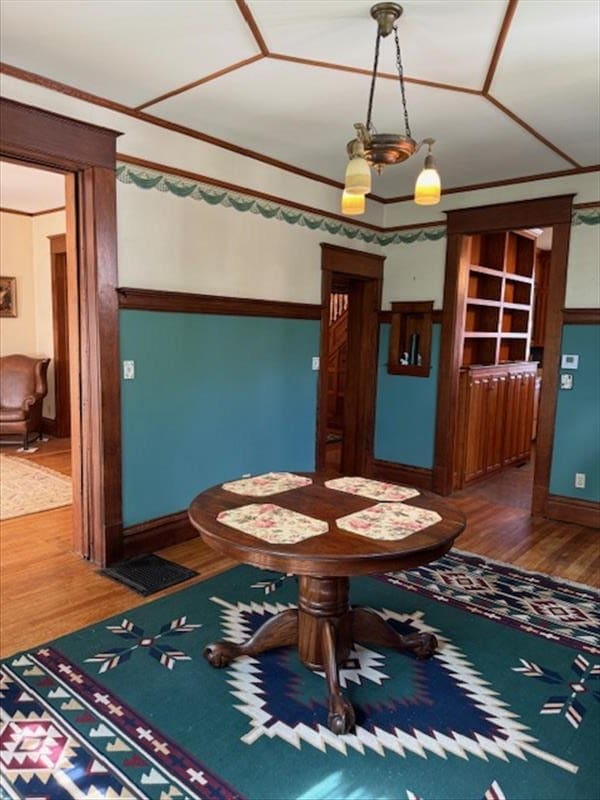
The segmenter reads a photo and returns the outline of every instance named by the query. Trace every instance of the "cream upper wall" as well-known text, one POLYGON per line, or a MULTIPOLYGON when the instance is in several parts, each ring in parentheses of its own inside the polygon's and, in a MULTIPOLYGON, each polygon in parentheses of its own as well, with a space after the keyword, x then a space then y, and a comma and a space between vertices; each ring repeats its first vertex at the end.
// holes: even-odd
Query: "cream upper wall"
POLYGON ((31 242, 32 217, 22 215, 0 212, 0 272, 3 277, 16 277, 16 291, 17 317, 12 318, 6 317, 0 318, 0 355, 7 355, 15 353, 34 354, 36 350, 35 325, 35 288, 31 242))
POLYGON ((52 291, 51 262, 49 236, 66 233, 66 219, 64 210, 50 214, 43 214, 32 218, 32 264, 35 287, 36 345, 36 352, 52 359, 48 371, 48 394, 44 401, 43 410, 44 416, 55 419, 55 395, 54 346, 52 291))
POLYGON ((51 358, 48 373, 48 392, 43 405, 43 416, 55 419, 55 411, 52 294, 51 277, 50 246, 48 236, 65 232, 65 214, 63 210, 52 214, 33 217, 16 214, 0 213, 0 238, 1 274, 17 277, 17 318, 0 318, 0 355, 22 353, 30 356, 51 358))
MULTIPOLYGON (((131 184, 117 183, 119 284, 123 286, 204 293, 238 297, 316 303, 321 299, 321 242, 352 247, 352 240, 280 221, 266 219, 259 215, 204 203, 154 190, 142 190, 131 184)), ((356 248, 380 253, 381 248, 361 242, 356 248)))

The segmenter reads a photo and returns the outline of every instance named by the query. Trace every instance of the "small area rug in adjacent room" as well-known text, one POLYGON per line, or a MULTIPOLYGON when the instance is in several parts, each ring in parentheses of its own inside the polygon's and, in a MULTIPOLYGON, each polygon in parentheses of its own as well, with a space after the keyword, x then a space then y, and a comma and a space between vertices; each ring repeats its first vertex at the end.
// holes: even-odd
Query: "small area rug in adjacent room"
POLYGON ((283 648, 254 658, 244 657, 217 671, 201 657, 204 645, 223 636, 240 642, 272 615, 296 602, 297 581, 243 566, 4 661, 2 668, 3 731, 0 761, 6 798, 99 798, 305 800, 587 800, 599 797, 599 592, 455 551, 435 563, 406 572, 353 580, 351 601, 374 608, 401 632, 433 631, 441 644, 434 658, 424 661, 383 648, 356 647, 342 671, 343 685, 357 713, 356 733, 339 737, 328 731, 325 679, 301 666, 295 649, 283 648))
POLYGON ((72 502, 72 490, 70 478, 58 472, 18 457, 7 456, 3 454, 0 457, 0 521, 67 505, 72 502))

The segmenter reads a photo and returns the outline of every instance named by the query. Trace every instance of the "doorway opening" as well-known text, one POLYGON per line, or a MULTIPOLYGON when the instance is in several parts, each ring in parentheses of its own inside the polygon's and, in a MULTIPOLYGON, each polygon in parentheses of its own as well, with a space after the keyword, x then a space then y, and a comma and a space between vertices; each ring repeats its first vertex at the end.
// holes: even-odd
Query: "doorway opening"
MULTIPOLYGON (((2 370, 2 433, 3 483, 8 485, 2 497, 1 519, 6 520, 72 505, 76 516, 80 516, 81 496, 73 493, 70 480, 72 470, 70 408, 71 404, 69 341, 69 327, 77 328, 77 316, 69 303, 69 269, 67 263, 67 223, 65 177, 62 173, 4 161, 0 161, 1 180, 0 217, 1 234, 0 269, 4 282, 10 282, 11 298, 4 305, 0 321, 0 351, 2 370)), ((44 526, 44 517, 36 517, 38 525, 44 526)))
POLYGON ((543 514, 548 498, 562 321, 561 312, 564 301, 573 195, 461 210, 448 213, 448 241, 441 356, 443 365, 438 388, 434 490, 444 495, 477 483, 482 492, 509 494, 515 506, 531 508, 533 514, 543 514))
POLYGON ((363 475, 367 472, 373 450, 373 442, 378 340, 378 314, 381 304, 384 257, 340 247, 322 244, 322 307, 319 392, 317 419, 317 469, 327 469, 338 474, 363 475))

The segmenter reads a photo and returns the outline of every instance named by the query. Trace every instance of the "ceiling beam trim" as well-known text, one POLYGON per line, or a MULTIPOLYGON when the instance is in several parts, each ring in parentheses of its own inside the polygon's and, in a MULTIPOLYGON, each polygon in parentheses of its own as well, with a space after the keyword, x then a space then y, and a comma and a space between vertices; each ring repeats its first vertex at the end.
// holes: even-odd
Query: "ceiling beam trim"
POLYGON ((182 86, 174 89, 159 96, 147 101, 140 105, 135 107, 135 111, 140 111, 148 107, 209 82, 264 58, 264 54, 260 53, 241 61, 237 62, 208 75, 182 86))
POLYGON ((267 56, 269 52, 264 39, 256 21, 245 1, 246 0, 236 0, 236 4, 251 32, 262 55, 267 56))
POLYGON ((500 58, 505 43, 518 5, 518 0, 509 0, 501 27, 492 56, 490 64, 482 89, 483 95, 487 94, 491 86, 500 58))
MULTIPOLYGON (((277 53, 268 53, 267 58, 308 66, 357 74, 370 77, 372 74, 372 70, 339 64, 331 62, 325 62, 277 53)), ((481 90, 449 84, 410 77, 405 75, 403 78, 405 82, 450 91, 459 92, 481 96, 481 90)), ((381 79, 398 81, 398 74, 378 72, 376 77, 381 79)))

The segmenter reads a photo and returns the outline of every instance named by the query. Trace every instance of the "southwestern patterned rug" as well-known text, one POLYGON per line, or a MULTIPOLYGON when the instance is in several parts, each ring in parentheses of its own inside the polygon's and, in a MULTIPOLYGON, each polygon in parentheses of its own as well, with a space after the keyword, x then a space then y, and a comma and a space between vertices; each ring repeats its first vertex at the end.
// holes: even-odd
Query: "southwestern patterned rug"
POLYGON ((296 580, 242 567, 5 661, 2 668, 2 727, 0 757, 4 795, 9 798, 99 798, 303 800, 399 800, 551 800, 591 800, 599 797, 600 638, 597 591, 455 551, 434 564, 403 573, 354 580, 351 590, 353 602, 375 608, 401 632, 430 631, 437 635, 441 647, 434 658, 426 662, 388 650, 357 647, 341 675, 357 714, 356 733, 338 738, 327 729, 326 686, 322 675, 305 670, 292 649, 281 649, 256 658, 242 658, 223 671, 211 668, 202 657, 203 644, 223 636, 240 641, 273 614, 295 602, 296 580))

